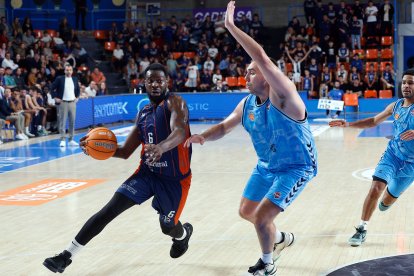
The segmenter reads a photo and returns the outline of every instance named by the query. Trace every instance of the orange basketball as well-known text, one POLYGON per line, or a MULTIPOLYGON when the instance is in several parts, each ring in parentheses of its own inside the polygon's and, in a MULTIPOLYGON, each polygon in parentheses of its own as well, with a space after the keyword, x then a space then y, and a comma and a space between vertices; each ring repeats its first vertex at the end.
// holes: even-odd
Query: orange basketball
POLYGON ((104 160, 112 157, 117 149, 117 139, 114 133, 110 130, 106 128, 102 127, 98 127, 93 129, 88 132, 88 137, 85 141, 86 145, 85 144, 86 153, 95 159, 100 160, 104 160))

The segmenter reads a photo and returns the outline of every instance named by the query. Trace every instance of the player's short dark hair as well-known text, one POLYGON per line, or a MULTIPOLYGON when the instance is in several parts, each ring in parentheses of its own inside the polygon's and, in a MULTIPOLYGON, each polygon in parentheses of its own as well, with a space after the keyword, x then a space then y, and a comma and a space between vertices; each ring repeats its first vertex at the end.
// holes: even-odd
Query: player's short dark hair
POLYGON ((151 70, 152 71, 161 71, 165 73, 163 74, 167 77, 168 77, 168 73, 166 67, 163 65, 159 63, 154 63, 150 64, 145 70, 144 73, 144 77, 146 76, 147 72, 151 70))
POLYGON ((411 68, 407 70, 403 73, 403 76, 406 75, 414 76, 414 68, 411 68))

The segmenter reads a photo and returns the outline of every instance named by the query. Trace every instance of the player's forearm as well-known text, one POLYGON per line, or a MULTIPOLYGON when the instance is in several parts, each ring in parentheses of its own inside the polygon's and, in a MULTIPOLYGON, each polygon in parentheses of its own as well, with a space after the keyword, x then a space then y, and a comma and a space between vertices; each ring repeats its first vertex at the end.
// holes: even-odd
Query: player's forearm
POLYGON ((158 146, 160 146, 162 150, 163 154, 164 153, 176 147, 180 144, 184 142, 186 138, 186 130, 182 128, 175 128, 177 129, 173 130, 167 138, 159 143, 158 146))
POLYGON ((369 118, 361 120, 354 122, 348 122, 345 124, 349 127, 356 128, 368 128, 376 126, 378 124, 375 122, 375 118, 373 117, 374 118, 369 118))
POLYGON ((225 136, 226 132, 224 127, 222 124, 218 124, 208 129, 200 134, 202 136, 205 138, 205 141, 214 141, 219 139, 225 136))

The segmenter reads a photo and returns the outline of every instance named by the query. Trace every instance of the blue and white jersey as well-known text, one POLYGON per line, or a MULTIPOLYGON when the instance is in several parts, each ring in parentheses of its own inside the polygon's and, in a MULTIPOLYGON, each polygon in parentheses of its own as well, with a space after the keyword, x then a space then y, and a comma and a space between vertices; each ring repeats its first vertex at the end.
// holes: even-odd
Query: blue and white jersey
POLYGON ((404 99, 399 99, 396 103, 394 107, 392 115, 394 119, 393 125, 394 127, 394 132, 393 139, 390 140, 387 150, 391 150, 398 158, 404 161, 410 162, 414 162, 414 140, 408 141, 404 141, 400 139, 400 135, 408 130, 414 130, 414 103, 408 107, 403 107, 404 99))
POLYGON ((256 152, 258 157, 258 166, 273 171, 285 171, 290 168, 301 167, 312 167, 315 175, 317 170, 317 152, 311 131, 306 117, 303 121, 297 121, 292 119, 272 105, 268 98, 263 104, 258 105, 254 95, 249 95, 246 99, 243 109, 242 122, 243 126, 250 135, 256 152))

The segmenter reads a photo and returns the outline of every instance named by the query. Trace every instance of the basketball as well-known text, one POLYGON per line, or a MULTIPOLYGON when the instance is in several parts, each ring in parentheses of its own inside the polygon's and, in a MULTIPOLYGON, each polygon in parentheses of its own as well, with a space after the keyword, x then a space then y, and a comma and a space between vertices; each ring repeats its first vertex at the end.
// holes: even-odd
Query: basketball
POLYGON ((117 148, 117 139, 115 135, 112 131, 108 129, 103 127, 98 127, 100 128, 95 128, 89 131, 87 135, 89 137, 85 141, 86 145, 85 146, 86 153, 93 158, 99 160, 105 160, 113 156, 117 148))

